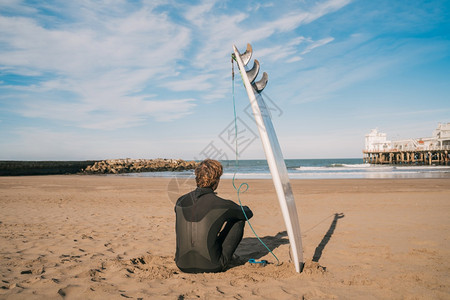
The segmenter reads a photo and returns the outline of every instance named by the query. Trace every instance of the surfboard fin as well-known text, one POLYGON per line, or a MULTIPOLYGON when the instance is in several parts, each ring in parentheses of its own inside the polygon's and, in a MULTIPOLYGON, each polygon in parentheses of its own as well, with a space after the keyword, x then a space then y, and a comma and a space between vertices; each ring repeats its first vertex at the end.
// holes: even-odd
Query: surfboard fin
POLYGON ((265 72, 264 71, 262 78, 258 81, 252 84, 252 85, 256 91, 256 92, 261 93, 263 91, 267 84, 268 80, 268 74, 265 72))
POLYGON ((259 62, 256 58, 254 61, 253 67, 250 70, 246 71, 248 78, 251 84, 254 80, 255 80, 259 72, 260 66, 259 62))
POLYGON ((252 56, 252 47, 248 42, 247 46, 246 51, 240 55, 241 58, 244 65, 245 66, 247 65, 250 60, 252 56))

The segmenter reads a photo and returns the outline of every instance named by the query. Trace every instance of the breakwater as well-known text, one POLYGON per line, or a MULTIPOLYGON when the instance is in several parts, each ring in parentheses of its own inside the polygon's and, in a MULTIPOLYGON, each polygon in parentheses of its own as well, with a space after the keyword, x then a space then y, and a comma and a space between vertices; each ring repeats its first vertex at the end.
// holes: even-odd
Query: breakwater
POLYGON ((96 161, 0 161, 0 176, 12 176, 35 175, 46 175, 69 174, 75 174, 80 172, 84 169, 96 163, 96 161))
POLYGON ((46 175, 71 174, 109 174, 130 173, 149 172, 172 171, 179 171, 193 169, 197 166, 197 162, 193 161, 186 161, 179 159, 160 159, 121 159, 82 161, 0 161, 0 176, 46 175))
POLYGON ((194 161, 186 161, 179 159, 113 159, 111 160, 107 160, 96 162, 92 165, 87 166, 82 172, 86 174, 110 174, 131 173, 150 172, 173 171, 180 171, 194 169, 198 163, 194 161))

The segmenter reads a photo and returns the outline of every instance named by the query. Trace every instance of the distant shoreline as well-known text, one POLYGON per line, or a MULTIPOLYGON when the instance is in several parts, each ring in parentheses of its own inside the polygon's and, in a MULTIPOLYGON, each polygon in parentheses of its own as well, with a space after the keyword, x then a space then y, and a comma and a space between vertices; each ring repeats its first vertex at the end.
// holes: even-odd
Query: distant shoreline
MULTIPOLYGON (((187 161, 180 159, 165 159, 161 158, 151 159, 121 159, 73 161, 24 161, 0 160, 0 176, 65 175, 86 175, 90 174, 103 175, 124 175, 138 177, 170 177, 185 178, 193 176, 193 170, 199 161, 187 161)), ((362 163, 362 158, 352 159, 285 159, 290 179, 337 179, 376 178, 450 178, 450 166, 373 165, 362 163)), ((239 160, 238 165, 233 161, 229 160, 221 161, 224 168, 223 179, 233 178, 234 174, 241 179, 270 179, 271 175, 267 161, 262 159, 253 159, 251 160, 239 160)))

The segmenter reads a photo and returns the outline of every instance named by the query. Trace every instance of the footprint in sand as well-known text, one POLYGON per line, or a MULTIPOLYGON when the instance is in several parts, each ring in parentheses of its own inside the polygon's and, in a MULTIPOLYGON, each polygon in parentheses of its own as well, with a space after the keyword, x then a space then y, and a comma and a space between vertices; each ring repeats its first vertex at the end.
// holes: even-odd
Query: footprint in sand
POLYGON ((130 261, 125 263, 125 268, 128 276, 133 275, 137 275, 138 277, 152 280, 153 279, 164 279, 171 278, 173 275, 178 273, 173 261, 173 257, 146 255, 136 258, 130 259, 130 261))
POLYGON ((69 285, 65 287, 58 290, 58 294, 64 297, 76 296, 82 294, 87 289, 84 287, 82 287, 78 285, 69 285))

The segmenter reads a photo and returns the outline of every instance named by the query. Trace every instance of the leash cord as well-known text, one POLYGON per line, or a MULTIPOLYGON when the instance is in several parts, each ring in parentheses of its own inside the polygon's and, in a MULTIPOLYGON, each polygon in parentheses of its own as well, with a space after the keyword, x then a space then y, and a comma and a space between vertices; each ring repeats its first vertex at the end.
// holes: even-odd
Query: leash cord
MULTIPOLYGON (((277 257, 261 239, 257 234, 250 222, 248 217, 241 202, 240 195, 241 193, 245 193, 249 188, 249 184, 245 182, 241 183, 238 188, 236 187, 235 180, 239 165, 239 161, 238 156, 239 156, 238 149, 238 142, 237 136, 238 132, 237 121, 236 105, 235 100, 235 95, 234 72, 234 56, 233 54, 231 59, 232 67, 232 95, 234 114, 235 136, 235 170, 232 181, 233 186, 237 193, 237 197, 240 206, 248 224, 252 231, 255 236, 260 242, 271 254, 277 261, 277 266, 281 264, 277 257), (246 188, 241 191, 244 186, 246 188)), ((249 259, 255 263, 259 263, 254 259, 249 259)))

